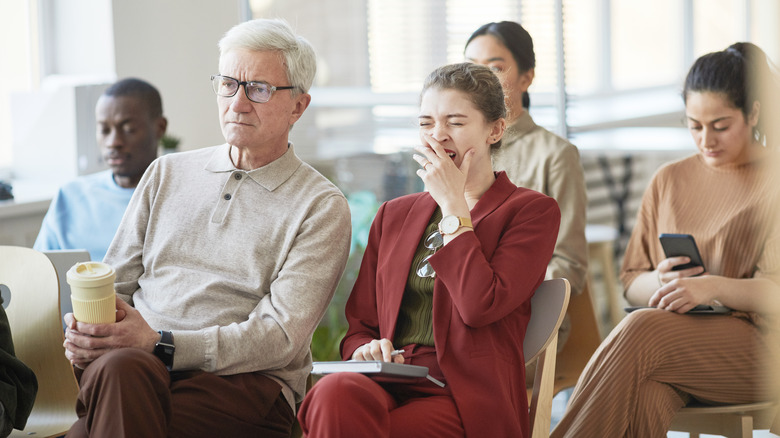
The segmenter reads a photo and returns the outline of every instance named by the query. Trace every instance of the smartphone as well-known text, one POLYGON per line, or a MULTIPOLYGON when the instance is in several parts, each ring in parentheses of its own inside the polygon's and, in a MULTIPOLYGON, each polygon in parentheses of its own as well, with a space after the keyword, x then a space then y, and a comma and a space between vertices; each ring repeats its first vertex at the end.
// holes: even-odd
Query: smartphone
POLYGON ((681 270, 699 266, 705 267, 693 236, 688 234, 673 234, 665 233, 659 235, 659 239, 665 254, 667 258, 671 257, 686 256, 690 259, 689 263, 675 266, 672 270, 681 270))

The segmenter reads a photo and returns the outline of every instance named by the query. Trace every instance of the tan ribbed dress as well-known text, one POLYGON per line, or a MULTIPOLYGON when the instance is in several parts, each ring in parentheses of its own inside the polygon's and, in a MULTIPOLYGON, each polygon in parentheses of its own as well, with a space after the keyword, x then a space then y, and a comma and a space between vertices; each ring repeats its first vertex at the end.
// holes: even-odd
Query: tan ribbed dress
MULTIPOLYGON (((742 313, 730 315, 681 315, 661 310, 652 309, 633 312, 618 325, 594 354, 580 378, 564 415, 553 433, 552 437, 665 437, 670 423, 677 410, 693 399, 715 403, 753 402, 769 398, 778 383, 766 376, 777 346, 767 342, 765 325, 757 315, 742 313)), ((757 163, 715 169, 708 166, 696 155, 666 165, 657 172, 645 194, 624 259, 621 278, 626 288, 641 272, 652 271, 665 257, 658 239, 658 233, 685 233, 694 235, 709 274, 735 278, 769 277, 776 281, 780 275, 780 235, 775 225, 775 208, 778 204, 778 178, 757 163)))

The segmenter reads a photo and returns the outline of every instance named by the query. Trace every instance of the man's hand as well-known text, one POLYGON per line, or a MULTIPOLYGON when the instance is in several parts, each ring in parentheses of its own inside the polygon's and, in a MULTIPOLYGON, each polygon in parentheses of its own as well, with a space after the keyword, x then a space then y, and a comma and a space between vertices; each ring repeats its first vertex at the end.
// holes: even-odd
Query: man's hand
POLYGON ((155 345, 159 339, 159 334, 149 326, 137 310, 117 297, 116 302, 117 311, 115 323, 103 324, 90 324, 76 321, 72 313, 64 315, 66 326, 64 346, 66 358, 76 367, 83 368, 110 350, 118 348, 137 348, 152 353, 155 345))

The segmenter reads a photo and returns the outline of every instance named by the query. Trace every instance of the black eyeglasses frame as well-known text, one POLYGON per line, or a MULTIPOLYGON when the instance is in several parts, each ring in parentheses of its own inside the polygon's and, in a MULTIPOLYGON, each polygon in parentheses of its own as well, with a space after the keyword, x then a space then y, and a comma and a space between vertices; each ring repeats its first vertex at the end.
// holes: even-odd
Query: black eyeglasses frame
POLYGON ((260 81, 239 81, 238 79, 223 75, 211 75, 212 88, 217 95, 221 97, 232 97, 236 95, 241 87, 243 85, 247 99, 256 103, 264 103, 269 102, 276 90, 285 90, 298 88, 294 86, 279 86, 279 87, 260 81), (256 84, 261 84, 269 87, 269 96, 267 100, 263 101, 258 101, 250 98, 247 85, 254 85, 256 84), (217 78, 228 79, 234 81, 238 84, 235 91, 231 94, 220 94, 217 92, 215 80, 217 78))

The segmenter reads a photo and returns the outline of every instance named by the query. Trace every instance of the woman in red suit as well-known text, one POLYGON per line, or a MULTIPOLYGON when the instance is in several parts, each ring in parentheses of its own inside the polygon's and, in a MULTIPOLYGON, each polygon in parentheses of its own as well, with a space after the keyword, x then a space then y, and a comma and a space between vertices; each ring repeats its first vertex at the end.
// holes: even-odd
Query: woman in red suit
POLYGON ((523 341, 530 314, 530 298, 543 279, 557 236, 560 214, 556 201, 539 193, 514 186, 503 172, 493 173, 489 150, 499 147, 506 127, 504 97, 500 82, 487 67, 469 63, 442 66, 429 75, 422 89, 419 120, 421 144, 413 158, 422 166, 417 172, 428 191, 398 198, 382 205, 373 223, 360 271, 346 308, 349 329, 341 345, 343 359, 391 361, 427 366, 432 377, 444 383, 443 388, 427 380, 391 382, 352 373, 332 374, 320 380, 304 400, 298 416, 305 434, 312 437, 528 437, 528 408, 525 389, 523 341), (393 350, 403 350, 404 354, 392 356, 393 350))

